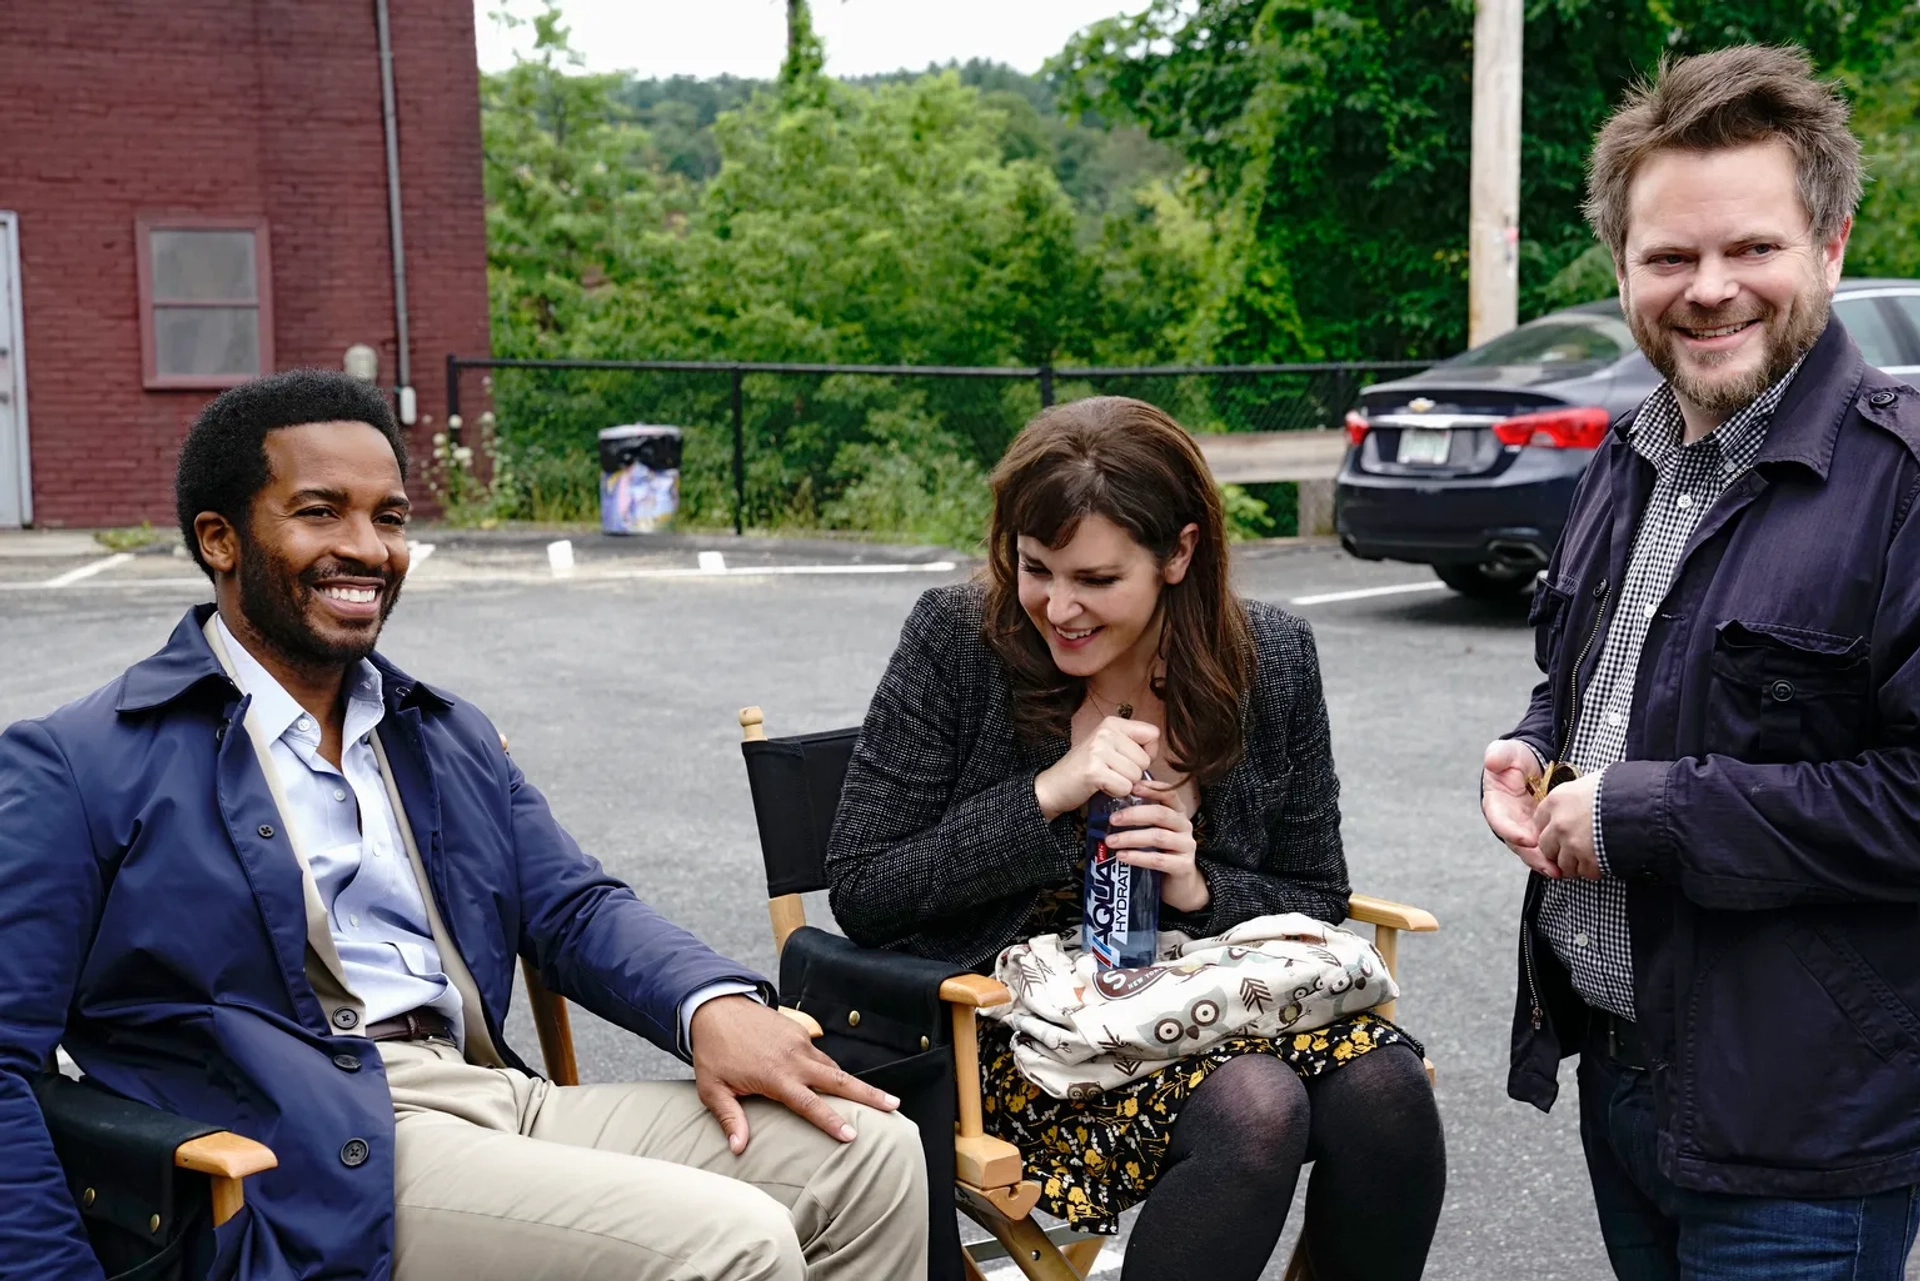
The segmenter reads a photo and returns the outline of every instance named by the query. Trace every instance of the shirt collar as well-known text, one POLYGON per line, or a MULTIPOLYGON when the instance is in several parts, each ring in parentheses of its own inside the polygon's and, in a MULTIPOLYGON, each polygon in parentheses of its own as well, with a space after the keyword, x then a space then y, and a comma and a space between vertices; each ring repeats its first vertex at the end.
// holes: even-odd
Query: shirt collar
MULTIPOLYGON (((233 666, 234 681, 242 693, 252 698, 251 710, 271 740, 290 738, 317 746, 321 733, 306 711, 228 629, 222 617, 215 615, 215 624, 233 666), (298 728, 304 719, 307 729, 298 728)), ((345 734, 349 741, 371 731, 379 722, 384 712, 381 675, 371 662, 362 659, 346 673, 345 686, 348 697, 345 734)))
MULTIPOLYGON (((1765 440, 1771 419, 1805 361, 1804 355, 1784 375, 1743 408, 1728 417, 1696 445, 1708 446, 1720 455, 1721 469, 1730 477, 1752 467, 1765 440)), ((1684 419, 1677 397, 1670 383, 1663 382, 1647 401, 1629 429, 1629 439, 1635 449, 1657 466, 1664 464, 1673 453, 1684 446, 1684 419)))

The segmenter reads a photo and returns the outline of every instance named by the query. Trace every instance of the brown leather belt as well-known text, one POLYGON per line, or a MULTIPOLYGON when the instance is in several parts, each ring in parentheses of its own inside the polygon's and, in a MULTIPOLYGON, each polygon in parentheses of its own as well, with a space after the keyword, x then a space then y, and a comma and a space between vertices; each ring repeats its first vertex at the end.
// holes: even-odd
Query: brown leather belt
POLYGON ((454 1041, 453 1026, 445 1016, 429 1008, 422 1007, 398 1016, 365 1025, 363 1035, 376 1042, 399 1040, 417 1041, 434 1040, 454 1041))

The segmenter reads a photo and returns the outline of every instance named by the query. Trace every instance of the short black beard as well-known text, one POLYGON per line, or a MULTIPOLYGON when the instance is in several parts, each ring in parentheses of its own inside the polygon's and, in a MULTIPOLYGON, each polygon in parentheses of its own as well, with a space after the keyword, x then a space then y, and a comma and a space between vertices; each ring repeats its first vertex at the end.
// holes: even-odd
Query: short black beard
MULTIPOLYGON (((1666 322, 1684 308, 1679 304, 1653 323, 1644 322, 1630 302, 1624 309, 1631 331, 1646 357, 1683 400, 1710 414, 1729 416, 1751 404, 1792 369, 1824 332, 1831 313, 1831 296, 1821 279, 1797 293, 1784 319, 1778 309, 1759 317, 1767 347, 1765 360, 1755 371, 1733 382, 1702 383, 1683 367, 1675 351, 1675 339, 1666 322)), ((1712 328, 1723 322, 1704 318, 1687 328, 1712 328)))
POLYGON ((240 614, 253 629, 288 665, 309 670, 344 666, 366 659, 375 649, 379 633, 397 601, 402 583, 394 575, 364 566, 330 562, 314 565, 301 575, 247 536, 239 539, 238 583, 240 614), (379 625, 343 643, 335 643, 313 632, 305 623, 304 597, 313 591, 312 581, 343 573, 351 576, 381 579, 384 584, 379 625))

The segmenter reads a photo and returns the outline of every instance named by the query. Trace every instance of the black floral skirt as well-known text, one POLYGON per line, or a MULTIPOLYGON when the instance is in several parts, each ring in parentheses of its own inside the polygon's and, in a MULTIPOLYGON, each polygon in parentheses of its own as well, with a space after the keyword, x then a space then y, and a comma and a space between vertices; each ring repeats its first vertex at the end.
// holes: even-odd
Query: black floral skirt
POLYGON ((1122 1211, 1144 1199, 1160 1175, 1173 1127, 1185 1099, 1220 1065, 1243 1054, 1272 1054, 1308 1078, 1332 1071, 1382 1046, 1403 1042, 1420 1055, 1421 1046, 1393 1023, 1364 1012, 1319 1029, 1279 1039, 1235 1038, 1170 1065, 1148 1077, 1082 1102, 1054 1099, 1018 1072, 1005 1025, 981 1021, 984 1126, 987 1132, 1017 1145, 1024 1160, 1027 1178, 1041 1185, 1040 1209, 1082 1231, 1112 1234, 1122 1211))

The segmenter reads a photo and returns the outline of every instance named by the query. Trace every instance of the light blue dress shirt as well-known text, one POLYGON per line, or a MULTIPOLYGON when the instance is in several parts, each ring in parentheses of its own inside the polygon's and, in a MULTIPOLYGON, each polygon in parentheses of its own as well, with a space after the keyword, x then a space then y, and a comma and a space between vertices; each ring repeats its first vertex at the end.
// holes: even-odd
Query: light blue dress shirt
MULTIPOLYGON (((216 614, 216 625, 233 665, 235 678, 271 744, 270 760, 288 809, 282 818, 299 839, 326 911, 349 989, 362 1002, 369 1025, 425 1007, 444 1015, 452 1025, 457 1043, 465 1047, 461 996, 443 972, 424 904, 370 739, 384 715, 383 685, 378 669, 364 659, 347 673, 344 689, 347 700, 341 767, 337 769, 320 754, 321 727, 231 633, 216 614)), ((694 992, 679 1008, 682 1044, 691 1045, 691 1020, 699 1005, 725 995, 758 995, 745 983, 718 983, 694 992)))
POLYGON ((345 727, 340 769, 320 755, 321 726, 232 635, 222 619, 217 623, 241 691, 252 698, 252 712, 271 743, 270 758, 289 812, 281 817, 299 838, 329 921, 348 987, 363 1004, 369 1025, 425 1006, 445 1016, 464 1045, 463 1010, 458 992, 444 973, 419 887, 369 737, 385 715, 379 671, 364 659, 347 673, 345 727))

